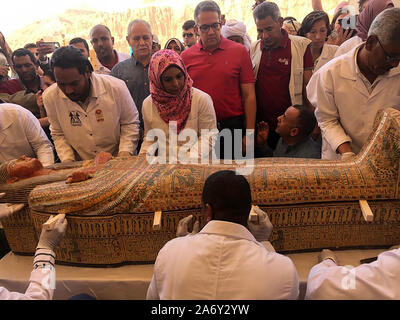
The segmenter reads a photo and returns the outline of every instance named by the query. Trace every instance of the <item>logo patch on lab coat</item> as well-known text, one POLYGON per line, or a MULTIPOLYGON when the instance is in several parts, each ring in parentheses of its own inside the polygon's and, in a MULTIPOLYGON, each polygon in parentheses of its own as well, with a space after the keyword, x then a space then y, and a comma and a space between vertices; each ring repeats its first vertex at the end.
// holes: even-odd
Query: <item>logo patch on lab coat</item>
POLYGON ((69 116, 70 118, 70 122, 72 126, 82 126, 82 125, 79 114, 78 112, 72 112, 74 111, 70 112, 69 116))
POLYGON ((97 109, 95 112, 95 114, 97 122, 99 122, 104 121, 104 117, 101 109, 97 109))

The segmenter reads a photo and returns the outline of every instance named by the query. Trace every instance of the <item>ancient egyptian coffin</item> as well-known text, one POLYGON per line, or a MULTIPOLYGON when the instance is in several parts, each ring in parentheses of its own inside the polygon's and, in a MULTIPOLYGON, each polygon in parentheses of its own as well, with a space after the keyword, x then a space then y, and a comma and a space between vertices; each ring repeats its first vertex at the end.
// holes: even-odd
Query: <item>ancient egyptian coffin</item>
MULTIPOLYGON (((400 149, 400 112, 393 109, 387 109, 378 113, 373 132, 368 141, 357 157, 349 161, 334 161, 299 159, 255 159, 252 173, 246 176, 251 186, 253 203, 268 212, 274 229, 270 239, 276 250, 282 252, 289 252, 330 248, 379 247, 400 243, 399 171, 400 149), (359 199, 367 199, 374 215, 373 221, 367 223, 360 212, 359 199)), ((234 164, 185 165, 181 164, 149 164, 145 157, 133 157, 129 159, 112 159, 90 180, 69 185, 62 181, 36 186, 29 194, 30 218, 38 236, 41 225, 51 214, 66 213, 69 222, 66 236, 56 251, 58 262, 82 265, 116 265, 124 263, 138 263, 153 262, 160 248, 174 236, 179 219, 191 213, 200 218, 201 194, 205 179, 214 172, 228 169, 235 170, 238 166, 234 164), (161 230, 153 230, 154 214, 162 210, 161 230)), ((4 223, 6 232, 11 223, 13 216, 4 223)))

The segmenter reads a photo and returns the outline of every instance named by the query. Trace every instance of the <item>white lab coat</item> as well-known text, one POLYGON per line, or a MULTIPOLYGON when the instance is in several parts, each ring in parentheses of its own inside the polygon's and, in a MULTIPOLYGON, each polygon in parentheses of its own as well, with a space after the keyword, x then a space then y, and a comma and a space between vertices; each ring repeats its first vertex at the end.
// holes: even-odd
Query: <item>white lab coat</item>
POLYGON ((343 55, 347 53, 360 45, 363 41, 359 36, 355 35, 340 45, 336 52, 334 56, 335 58, 339 56, 343 55))
POLYGON ((45 166, 50 165, 54 163, 54 157, 52 144, 48 139, 39 122, 30 111, 18 105, 5 103, 0 105, 0 162, 5 162, 13 159, 17 159, 23 155, 33 158, 37 158, 45 166))
MULTIPOLYGON (((218 133, 217 126, 216 116, 211 97, 206 93, 196 88, 192 88, 192 95, 191 110, 186 121, 184 129, 190 129, 196 132, 196 140, 189 146, 193 148, 192 153, 201 158, 201 155, 209 156, 213 150, 218 133), (201 149, 202 139, 208 142, 208 148, 201 149), (202 129, 210 130, 203 134, 202 129)), ((140 150, 140 154, 154 155, 155 148, 150 146, 157 144, 159 154, 169 155, 169 124, 164 121, 160 116, 156 106, 152 101, 151 95, 144 100, 142 110, 145 133, 145 138, 140 150), (153 140, 147 141, 146 136, 151 129, 160 129, 165 134, 158 136, 157 143, 153 140)), ((186 137, 184 141, 177 141, 177 147, 189 143, 186 137)), ((179 149, 176 152, 178 155, 179 149)))
POLYGON ((316 265, 311 269, 308 277, 306 294, 305 299, 314 300, 324 299, 325 300, 355 300, 400 299, 400 249, 389 250, 378 255, 378 260, 368 264, 363 264, 357 267, 353 268, 342 266, 337 266, 332 260, 327 259, 316 265))
POLYGON ((92 88, 88 107, 85 112, 81 106, 66 97, 56 84, 48 88, 42 96, 50 124, 51 134, 59 157, 62 162, 93 159, 101 151, 109 152, 115 156, 122 151, 127 151, 134 155, 138 143, 139 135, 139 116, 134 102, 124 82, 114 77, 92 73, 91 78, 91 84, 92 88))
POLYGON ((338 49, 338 46, 334 45, 330 45, 325 43, 322 50, 320 57, 319 57, 316 65, 314 66, 313 73, 320 69, 321 67, 334 58, 335 54, 335 53, 338 49))
POLYGON ((266 299, 297 299, 299 292, 299 284, 297 271, 293 263, 289 258, 272 251, 268 251, 264 245, 257 241, 247 228, 239 224, 214 220, 208 223, 198 234, 177 238, 170 241, 160 250, 155 263, 153 277, 147 293, 147 299, 176 300, 222 300, 234 300, 249 299, 253 300, 266 299))
POLYGON ((34 261, 34 267, 29 280, 29 285, 25 293, 11 292, 5 288, 0 286, 0 300, 52 300, 54 291, 55 281, 54 259, 55 253, 49 249, 38 249, 35 254, 34 261))
POLYGON ((360 72, 356 62, 356 53, 361 45, 348 53, 331 61, 312 76, 307 87, 307 95, 310 102, 316 107, 315 114, 323 135, 322 154, 322 159, 338 159, 337 149, 343 142, 351 142, 352 152, 359 152, 371 133, 376 115, 379 110, 390 107, 400 108, 400 67, 394 68, 380 78, 379 82, 370 94, 360 76, 360 72))

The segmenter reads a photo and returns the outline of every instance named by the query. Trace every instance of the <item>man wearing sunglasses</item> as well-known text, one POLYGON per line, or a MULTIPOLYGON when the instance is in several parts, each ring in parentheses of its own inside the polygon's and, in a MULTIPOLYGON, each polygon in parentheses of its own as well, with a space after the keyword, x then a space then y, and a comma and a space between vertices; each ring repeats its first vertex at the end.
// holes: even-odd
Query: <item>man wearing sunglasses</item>
POLYGON ((201 40, 196 44, 182 53, 182 58, 193 81, 193 86, 207 93, 212 97, 217 118, 219 130, 224 130, 221 135, 230 132, 232 138, 234 137, 234 130, 241 130, 242 138, 241 144, 242 152, 240 150, 240 143, 233 138, 231 143, 226 142, 227 148, 226 153, 223 144, 217 142, 216 153, 220 159, 234 159, 241 158, 246 146, 251 147, 255 141, 245 136, 245 129, 255 129, 256 102, 254 85, 255 81, 249 54, 244 46, 229 40, 221 36, 221 10, 214 1, 202 1, 196 6, 194 15, 196 23, 194 30, 201 40))
POLYGON ((380 13, 373 22, 369 30, 367 40, 349 52, 333 60, 324 66, 316 73, 312 77, 307 88, 308 99, 316 108, 315 114, 323 136, 322 159, 349 159, 359 152, 370 135, 377 112, 381 109, 391 107, 400 109, 400 70, 398 66, 400 61, 400 8, 391 8, 380 13))
POLYGON ((194 20, 188 20, 183 24, 182 29, 182 37, 185 48, 189 48, 196 44, 198 40, 198 37, 196 33, 194 32, 195 22, 194 20))

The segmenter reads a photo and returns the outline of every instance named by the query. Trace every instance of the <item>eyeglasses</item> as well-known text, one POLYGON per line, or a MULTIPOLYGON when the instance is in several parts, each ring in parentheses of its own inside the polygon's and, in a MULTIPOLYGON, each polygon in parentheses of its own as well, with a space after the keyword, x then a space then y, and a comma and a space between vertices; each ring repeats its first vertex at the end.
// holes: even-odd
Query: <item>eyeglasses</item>
POLYGON ((192 33, 183 33, 183 38, 187 37, 190 38, 191 38, 195 35, 192 33))
POLYGON ((209 31, 211 27, 214 31, 215 31, 219 30, 221 26, 221 23, 219 22, 215 22, 217 23, 214 23, 210 25, 205 24, 197 27, 201 30, 200 31, 205 33, 209 31))
POLYGON ((377 40, 381 47, 385 55, 386 61, 387 63, 398 62, 400 61, 400 56, 396 57, 393 57, 388 54, 382 45, 378 37, 377 40))

